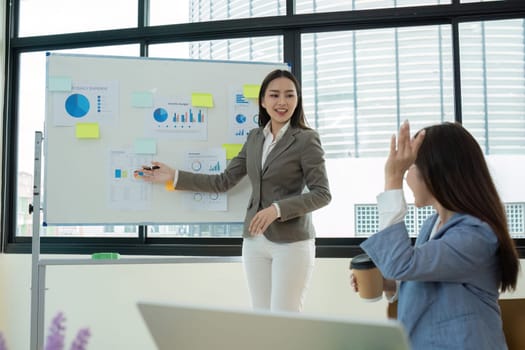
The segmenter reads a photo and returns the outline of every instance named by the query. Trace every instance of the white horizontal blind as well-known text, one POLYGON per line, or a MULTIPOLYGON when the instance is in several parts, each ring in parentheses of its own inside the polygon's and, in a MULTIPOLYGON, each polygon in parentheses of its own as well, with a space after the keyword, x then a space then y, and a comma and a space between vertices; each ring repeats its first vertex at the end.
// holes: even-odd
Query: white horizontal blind
POLYGON ((472 132, 483 148, 486 154, 525 154, 525 88, 524 21, 520 19, 488 22, 464 23, 460 27, 461 73, 463 106, 463 123, 472 132))
POLYGON ((388 139, 403 120, 410 119, 414 130, 427 125, 453 119, 453 96, 451 42, 450 27, 446 26, 417 27, 308 34, 302 36, 303 58, 303 91, 306 112, 321 134, 327 157, 337 158, 346 157, 374 157, 387 155, 388 150, 388 139))

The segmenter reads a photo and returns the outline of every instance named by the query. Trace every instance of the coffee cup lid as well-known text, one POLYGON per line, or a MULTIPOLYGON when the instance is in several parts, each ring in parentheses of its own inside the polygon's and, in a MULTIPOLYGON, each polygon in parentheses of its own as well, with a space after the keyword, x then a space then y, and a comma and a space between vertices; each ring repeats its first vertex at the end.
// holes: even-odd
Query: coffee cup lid
POLYGON ((350 265, 350 269, 359 269, 357 270, 363 269, 367 269, 374 268, 375 264, 367 254, 361 254, 352 258, 350 265))

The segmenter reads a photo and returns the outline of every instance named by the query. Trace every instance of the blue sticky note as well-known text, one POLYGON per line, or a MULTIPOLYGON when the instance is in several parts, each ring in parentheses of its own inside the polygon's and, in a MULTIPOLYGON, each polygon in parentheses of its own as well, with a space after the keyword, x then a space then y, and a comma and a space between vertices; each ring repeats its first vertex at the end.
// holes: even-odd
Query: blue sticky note
POLYGON ((72 87, 72 81, 70 77, 49 77, 48 80, 48 91, 71 91, 72 87))
POLYGON ((132 107, 146 108, 154 106, 153 105, 153 94, 150 92, 133 92, 131 97, 131 101, 132 107))
POLYGON ((154 139, 148 138, 144 138, 142 139, 136 139, 134 145, 134 150, 136 154, 155 154, 157 153, 156 144, 156 140, 154 139))

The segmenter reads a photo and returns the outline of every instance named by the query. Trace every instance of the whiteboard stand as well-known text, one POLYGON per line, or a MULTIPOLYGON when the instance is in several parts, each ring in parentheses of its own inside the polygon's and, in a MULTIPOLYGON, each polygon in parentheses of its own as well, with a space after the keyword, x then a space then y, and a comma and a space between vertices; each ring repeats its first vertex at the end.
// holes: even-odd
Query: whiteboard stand
POLYGON ((44 304, 44 295, 45 267, 39 265, 40 256, 40 213, 41 209, 40 202, 41 170, 42 141, 43 137, 42 132, 36 130, 35 137, 34 179, 33 192, 33 205, 29 207, 30 214, 32 211, 33 219, 32 225, 33 230, 32 239, 32 269, 31 292, 31 305, 30 350, 42 350, 43 346, 44 304))
POLYGON ((43 350, 44 346, 44 334, 45 286, 46 266, 50 265, 59 266, 86 265, 122 265, 165 264, 214 263, 240 263, 243 259, 238 256, 229 257, 197 256, 187 256, 156 258, 123 258, 115 260, 94 260, 90 258, 62 259, 40 259, 40 212, 42 209, 40 203, 41 175, 41 168, 42 164, 41 160, 43 135, 41 131, 35 131, 34 191, 33 189, 33 204, 28 208, 33 217, 32 256, 31 306, 30 346, 30 350, 43 350))

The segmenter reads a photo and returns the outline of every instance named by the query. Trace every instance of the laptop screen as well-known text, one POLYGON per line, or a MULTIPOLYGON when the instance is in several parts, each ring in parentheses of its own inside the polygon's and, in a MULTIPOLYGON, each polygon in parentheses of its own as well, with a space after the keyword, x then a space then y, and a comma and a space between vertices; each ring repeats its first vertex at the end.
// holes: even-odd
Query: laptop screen
POLYGON ((235 310, 210 307, 144 302, 139 302, 138 307, 159 350, 301 350, 385 349, 394 350, 409 350, 408 340, 400 324, 395 320, 370 321, 342 318, 333 318, 317 316, 301 313, 273 313, 261 311, 235 310))

